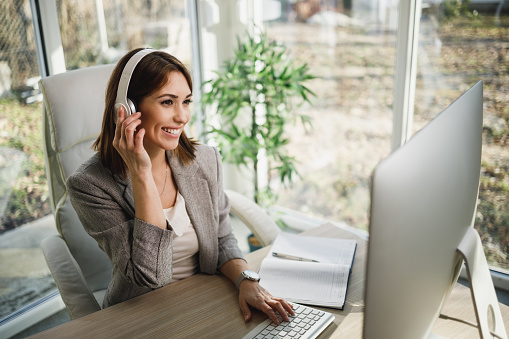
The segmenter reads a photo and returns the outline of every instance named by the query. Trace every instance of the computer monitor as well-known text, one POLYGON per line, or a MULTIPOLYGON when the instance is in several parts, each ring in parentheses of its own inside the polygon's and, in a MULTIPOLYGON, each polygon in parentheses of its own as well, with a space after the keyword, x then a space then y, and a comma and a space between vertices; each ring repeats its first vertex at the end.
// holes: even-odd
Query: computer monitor
POLYGON ((497 331, 501 333, 501 337, 507 337, 487 265, 478 234, 473 228, 478 196, 481 160, 483 109, 482 82, 478 82, 437 116, 403 146, 396 150, 376 167, 371 178, 371 200, 368 253, 365 293, 364 338, 425 338, 433 336, 431 330, 449 293, 456 282, 465 258, 476 258, 467 261, 470 276, 475 278, 471 287, 476 301, 479 321, 486 337, 488 307, 496 321, 497 331))

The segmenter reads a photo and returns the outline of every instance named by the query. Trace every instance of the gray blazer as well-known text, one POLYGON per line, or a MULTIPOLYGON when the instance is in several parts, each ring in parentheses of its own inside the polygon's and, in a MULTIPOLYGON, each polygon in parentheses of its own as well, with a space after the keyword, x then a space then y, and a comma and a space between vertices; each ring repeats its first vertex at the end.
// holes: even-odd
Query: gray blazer
MULTIPOLYGON (((85 162, 67 179, 67 187, 71 201, 85 229, 97 242, 100 247, 108 256, 113 265, 112 277, 102 307, 106 307, 124 301, 152 290, 169 284, 172 278, 172 247, 173 231, 163 229, 135 218, 134 199, 130 178, 122 179, 103 166, 97 154, 85 162)), ((199 145, 196 152, 196 159, 191 165, 185 166, 170 152, 167 153, 174 178, 179 191, 186 202, 186 208, 197 234, 199 245, 199 267, 201 272, 214 274, 218 268, 231 259, 243 257, 232 231, 229 217, 230 203, 223 190, 223 184, 221 158, 217 150, 209 146, 199 145)))

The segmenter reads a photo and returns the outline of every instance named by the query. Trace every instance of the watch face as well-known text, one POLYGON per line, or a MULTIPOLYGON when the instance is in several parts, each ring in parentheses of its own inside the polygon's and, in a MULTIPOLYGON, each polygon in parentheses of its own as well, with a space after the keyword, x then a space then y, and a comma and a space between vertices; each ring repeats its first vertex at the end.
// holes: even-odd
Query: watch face
POLYGON ((247 270, 243 272, 244 277, 247 279, 251 280, 258 281, 260 280, 260 276, 256 272, 248 270, 247 270))

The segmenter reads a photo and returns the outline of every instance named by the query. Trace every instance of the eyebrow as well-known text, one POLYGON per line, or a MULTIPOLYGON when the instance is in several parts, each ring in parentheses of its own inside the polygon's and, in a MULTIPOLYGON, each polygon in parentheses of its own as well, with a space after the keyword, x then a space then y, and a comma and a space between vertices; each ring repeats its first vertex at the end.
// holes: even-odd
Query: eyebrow
MULTIPOLYGON (((178 96, 173 94, 169 94, 165 93, 166 94, 163 94, 157 97, 157 99, 164 98, 162 97, 169 96, 170 98, 177 99, 178 99, 178 96)), ((190 93, 184 98, 188 98, 192 96, 192 93, 190 93)))

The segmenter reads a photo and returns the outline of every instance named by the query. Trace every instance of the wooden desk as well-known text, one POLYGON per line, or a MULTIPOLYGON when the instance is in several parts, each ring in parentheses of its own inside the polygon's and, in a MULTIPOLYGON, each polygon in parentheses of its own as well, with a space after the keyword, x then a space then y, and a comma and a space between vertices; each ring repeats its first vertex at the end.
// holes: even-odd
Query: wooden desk
MULTIPOLYGON (((259 311, 254 311, 251 322, 245 323, 238 305, 238 295, 234 285, 223 276, 199 274, 184 280, 51 329, 33 336, 32 338, 216 338, 241 338, 259 323, 267 317, 259 311)), ((307 235, 331 237, 353 238, 359 240, 344 310, 323 309, 335 314, 335 320, 318 338, 362 338, 362 322, 365 264, 367 245, 366 241, 347 231, 332 225, 328 224, 306 232, 307 235)), ((461 285, 457 284, 443 312, 446 315, 475 323, 476 322, 469 289, 461 285)), ((478 332, 476 328, 457 322, 439 319, 433 329, 434 333, 447 337, 478 338, 478 332)), ((246 255, 250 269, 257 270, 262 260, 268 252, 269 247, 246 255)), ((509 307, 500 304, 506 328, 509 328, 509 307)))

